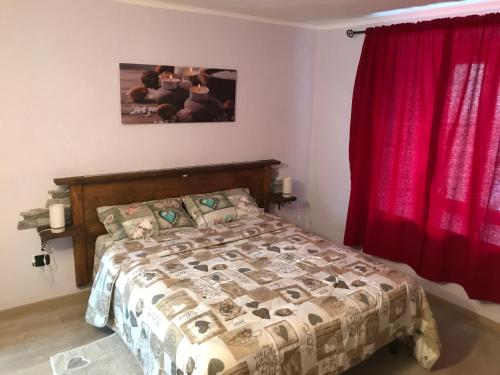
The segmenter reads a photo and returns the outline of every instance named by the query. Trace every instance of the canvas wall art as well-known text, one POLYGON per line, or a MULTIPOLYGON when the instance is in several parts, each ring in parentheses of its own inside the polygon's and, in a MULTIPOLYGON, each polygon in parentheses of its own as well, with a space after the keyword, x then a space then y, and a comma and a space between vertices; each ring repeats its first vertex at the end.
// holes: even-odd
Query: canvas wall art
POLYGON ((120 63, 121 104, 121 116, 123 124, 148 124, 208 122, 235 122, 235 117, 237 70, 199 67, 160 65, 155 65, 120 63))

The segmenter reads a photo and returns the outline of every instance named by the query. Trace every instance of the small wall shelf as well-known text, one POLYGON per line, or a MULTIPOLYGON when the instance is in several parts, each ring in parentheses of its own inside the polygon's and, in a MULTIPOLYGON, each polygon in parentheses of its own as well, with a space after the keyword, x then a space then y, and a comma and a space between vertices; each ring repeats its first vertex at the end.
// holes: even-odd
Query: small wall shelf
POLYGON ((77 235, 81 232, 81 228, 80 227, 71 225, 71 226, 66 227, 64 232, 60 233, 53 233, 50 231, 50 227, 40 227, 36 228, 39 235, 42 241, 42 242, 46 242, 50 240, 61 238, 70 237, 77 235))
POLYGON ((294 196, 285 197, 280 193, 276 193, 278 194, 272 194, 270 198, 270 203, 276 204, 278 205, 278 209, 297 200, 298 199, 294 196))

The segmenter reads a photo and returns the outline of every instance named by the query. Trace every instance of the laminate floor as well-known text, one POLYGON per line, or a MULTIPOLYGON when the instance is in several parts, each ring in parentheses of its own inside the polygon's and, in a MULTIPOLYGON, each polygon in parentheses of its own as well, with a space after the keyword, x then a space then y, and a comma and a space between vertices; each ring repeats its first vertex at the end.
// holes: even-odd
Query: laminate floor
POLYGON ((86 344, 110 334, 110 330, 99 330, 85 322, 84 317, 89 292, 74 294, 68 298, 62 298, 31 306, 16 314, 12 311, 0 312, 0 374, 45 375, 52 374, 49 358, 53 354, 86 344))
MULTIPOLYGON (((0 374, 45 375, 51 374, 49 358, 53 354, 86 344, 110 334, 110 330, 100 330, 86 324, 83 317, 86 305, 87 293, 81 293, 68 298, 55 300, 36 305, 36 310, 32 307, 11 312, 0 312, 0 374)), ((500 375, 500 332, 483 323, 473 316, 440 299, 429 296, 429 300, 438 324, 443 345, 441 357, 431 373, 435 375, 500 375)), ((421 368, 404 346, 400 345, 398 354, 392 354, 387 347, 381 349, 369 359, 347 371, 346 375, 372 374, 395 375, 422 375, 430 373, 421 368)))

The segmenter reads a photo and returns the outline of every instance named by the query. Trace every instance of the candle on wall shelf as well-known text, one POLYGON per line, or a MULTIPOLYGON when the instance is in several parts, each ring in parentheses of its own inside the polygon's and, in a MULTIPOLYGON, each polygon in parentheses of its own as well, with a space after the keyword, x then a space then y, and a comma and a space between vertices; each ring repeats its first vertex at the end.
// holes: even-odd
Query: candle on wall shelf
POLYGON ((190 99, 194 101, 200 102, 205 101, 208 99, 209 88, 207 87, 201 86, 199 83, 198 86, 194 86, 190 88, 190 99))
POLYGON ((65 231, 65 218, 64 205, 59 203, 55 204, 49 205, 49 218, 51 230, 52 233, 61 233, 65 231))
POLYGON ((283 180, 283 187, 282 194, 284 197, 288 197, 292 196, 293 189, 292 188, 292 182, 293 182, 291 177, 284 177, 283 180))
POLYGON ((179 79, 172 76, 172 74, 170 74, 169 77, 161 79, 161 87, 164 89, 175 89, 177 88, 180 81, 179 79))

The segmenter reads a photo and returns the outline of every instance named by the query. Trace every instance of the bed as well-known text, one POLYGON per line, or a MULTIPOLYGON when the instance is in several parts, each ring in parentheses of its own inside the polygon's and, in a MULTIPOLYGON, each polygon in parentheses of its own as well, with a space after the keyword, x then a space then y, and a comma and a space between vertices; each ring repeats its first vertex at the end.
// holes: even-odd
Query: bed
MULTIPOLYGON (((175 232, 158 239, 104 241, 86 315, 87 322, 97 327, 109 326, 119 334, 138 360, 145 374, 239 374, 338 374, 362 361, 379 348, 398 338, 409 338, 416 358, 423 367, 430 368, 439 357, 440 347, 436 326, 423 289, 409 277, 389 268, 359 251, 339 246, 303 230, 276 216, 266 213, 259 216, 203 228, 175 232)), ((95 238, 104 233, 93 213, 98 206, 242 187, 248 187, 260 206, 268 211, 272 167, 280 163, 272 160, 221 165, 116 175, 90 176, 55 180, 70 186, 73 213, 81 227, 80 248, 75 247, 75 256, 85 260, 85 275, 77 276, 77 283, 93 275, 95 238)))

